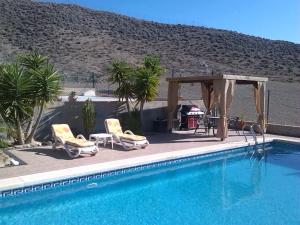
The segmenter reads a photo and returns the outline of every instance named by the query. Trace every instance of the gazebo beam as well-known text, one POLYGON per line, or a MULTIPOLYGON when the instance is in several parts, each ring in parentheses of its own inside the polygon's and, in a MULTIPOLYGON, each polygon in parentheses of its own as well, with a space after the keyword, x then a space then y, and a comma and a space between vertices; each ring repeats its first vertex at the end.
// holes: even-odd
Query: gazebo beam
POLYGON ((197 76, 181 77, 176 77, 166 78, 167 81, 172 81, 182 83, 192 83, 209 82, 215 80, 225 79, 228 80, 236 80, 237 84, 238 82, 243 83, 248 83, 250 84, 259 81, 264 82, 268 81, 268 78, 264 77, 249 76, 239 75, 223 74, 219 74, 221 75, 201 75, 197 76))

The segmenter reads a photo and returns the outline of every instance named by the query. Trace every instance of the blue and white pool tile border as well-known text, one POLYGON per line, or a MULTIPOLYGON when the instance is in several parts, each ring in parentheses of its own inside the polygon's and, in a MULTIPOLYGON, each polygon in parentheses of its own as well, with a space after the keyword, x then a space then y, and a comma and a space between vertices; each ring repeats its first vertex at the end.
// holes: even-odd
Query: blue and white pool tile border
MULTIPOLYGON (((185 160, 190 160, 190 158, 199 158, 205 154, 212 153, 219 153, 228 150, 253 145, 253 141, 248 142, 233 142, 203 147, 192 148, 178 151, 174 151, 156 154, 107 162, 77 167, 34 174, 10 178, 0 180, 0 197, 12 196, 31 192, 53 188, 59 186, 63 186, 75 183, 117 175, 146 169, 152 167, 175 163, 185 160)), ((280 139, 266 138, 266 142, 276 141, 277 140, 292 143, 297 143, 296 139, 286 138, 280 139)), ((262 139, 260 137, 257 142, 262 143, 262 139)))
MULTIPOLYGON (((144 171, 147 169, 157 168, 160 167, 172 165, 188 161, 196 160, 205 158, 209 158, 219 156, 224 156, 225 154, 229 154, 233 152, 237 153, 238 150, 236 148, 231 150, 225 150, 206 154, 202 154, 198 155, 164 161, 155 162, 150 164, 140 165, 132 167, 116 170, 104 172, 96 174, 89 175, 78 177, 71 178, 47 183, 39 184, 21 188, 13 189, 2 191, 2 196, 0 197, 12 196, 25 193, 54 188, 58 186, 65 186, 71 184, 78 183, 91 180, 97 180, 118 175, 127 174, 134 172, 144 171)), ((242 149, 240 150, 243 154, 246 151, 242 149)))

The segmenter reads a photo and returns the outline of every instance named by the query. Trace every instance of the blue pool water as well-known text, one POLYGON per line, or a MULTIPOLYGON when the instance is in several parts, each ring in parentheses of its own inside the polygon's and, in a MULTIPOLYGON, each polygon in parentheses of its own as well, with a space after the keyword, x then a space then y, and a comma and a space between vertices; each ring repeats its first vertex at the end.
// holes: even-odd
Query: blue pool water
POLYGON ((212 224, 216 225, 221 224, 227 225, 234 224, 300 224, 300 146, 281 142, 273 142, 266 145, 268 152, 263 156, 252 156, 252 147, 242 148, 212 156, 208 155, 197 159, 191 159, 169 165, 145 169, 143 171, 133 172, 67 186, 10 197, 0 198, 0 224, 128 224, 132 225, 149 224, 212 224))

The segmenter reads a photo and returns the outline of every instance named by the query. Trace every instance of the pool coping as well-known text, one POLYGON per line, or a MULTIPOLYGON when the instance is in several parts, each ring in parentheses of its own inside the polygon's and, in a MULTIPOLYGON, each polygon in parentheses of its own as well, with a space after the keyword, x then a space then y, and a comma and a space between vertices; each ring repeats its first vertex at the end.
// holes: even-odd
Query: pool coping
MULTIPOLYGON (((88 165, 64 169, 32 174, 9 178, 3 179, 0 180, 0 193, 10 190, 22 188, 35 185, 63 180, 67 179, 112 171, 116 170, 145 165, 158 162, 177 159, 181 158, 188 157, 229 150, 229 149, 243 147, 253 145, 256 143, 252 140, 247 142, 243 141, 225 143, 215 145, 185 149, 177 151, 172 151, 144 156, 135 157, 124 159, 107 162, 99 163, 88 165)), ((296 140, 292 138, 276 138, 270 137, 265 139, 265 142, 280 141, 300 144, 300 140, 296 140)), ((262 143, 263 139, 258 137, 258 143, 262 143)))

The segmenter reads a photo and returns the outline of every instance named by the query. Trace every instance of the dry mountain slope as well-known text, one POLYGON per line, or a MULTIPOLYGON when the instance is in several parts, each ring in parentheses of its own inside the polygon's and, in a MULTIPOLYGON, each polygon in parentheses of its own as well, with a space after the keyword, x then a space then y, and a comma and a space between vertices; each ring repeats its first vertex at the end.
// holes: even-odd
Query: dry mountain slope
POLYGON ((57 67, 65 74, 81 74, 94 73, 100 76, 105 76, 107 66, 113 58, 124 58, 135 64, 146 54, 159 54, 166 68, 194 70, 201 69, 207 65, 215 71, 269 76, 272 80, 287 81, 300 81, 300 45, 282 41, 273 41, 229 31, 182 25, 170 25, 151 22, 136 19, 111 13, 91 10, 74 5, 43 3, 34 2, 27 0, 0 0, 0 61, 8 61, 18 52, 34 49, 39 49, 43 54, 50 55, 57 67))

